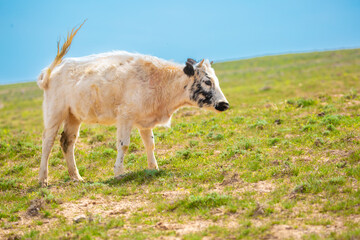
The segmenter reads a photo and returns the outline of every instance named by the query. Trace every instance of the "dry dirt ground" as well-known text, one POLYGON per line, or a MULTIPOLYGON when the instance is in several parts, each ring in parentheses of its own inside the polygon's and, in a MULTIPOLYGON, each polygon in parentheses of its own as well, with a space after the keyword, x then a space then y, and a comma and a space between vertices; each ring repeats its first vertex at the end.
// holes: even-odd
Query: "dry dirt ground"
MULTIPOLYGON (((157 221, 155 225, 132 224, 129 220, 134 214, 145 211, 149 213, 153 212, 155 207, 153 202, 144 198, 145 194, 140 196, 134 195, 126 196, 120 200, 115 200, 110 197, 94 196, 90 198, 85 197, 75 201, 60 203, 60 207, 57 208, 51 218, 45 218, 38 213, 46 207, 46 203, 40 199, 33 200, 27 211, 21 213, 19 221, 7 223, 9 227, 0 229, 0 239, 18 239, 22 234, 30 229, 39 231, 45 233, 56 227, 60 222, 70 224, 79 224, 82 222, 91 222, 95 219, 124 218, 126 223, 121 227, 111 229, 106 233, 110 238, 114 238, 126 231, 142 230, 161 231, 171 231, 175 233, 173 236, 164 236, 159 239, 180 239, 187 234, 202 231, 212 226, 217 226, 224 227, 228 229, 235 229, 241 225, 244 218, 241 216, 246 213, 240 210, 235 213, 230 214, 222 207, 211 210, 211 215, 220 217, 215 221, 201 218, 182 219, 181 217, 175 221, 166 219, 162 221, 157 221)), ((351 219, 352 222, 360 223, 360 216, 356 215, 352 215, 344 217, 332 216, 320 212, 316 210, 316 206, 309 211, 307 206, 300 204, 292 208, 291 212, 276 211, 276 217, 272 216, 272 219, 291 219, 290 223, 286 224, 270 224, 269 219, 263 218, 265 206, 258 204, 251 222, 251 226, 257 227, 266 226, 270 226, 264 239, 302 239, 304 235, 316 234, 322 237, 327 237, 332 232, 340 233, 344 231, 346 227, 346 221, 351 219), (325 221, 331 219, 331 225, 310 225, 305 223, 312 221, 325 221), (307 213, 302 217, 298 217, 300 213, 307 213)), ((237 190, 232 192, 233 196, 249 191, 254 191, 259 195, 273 192, 275 185, 268 181, 262 181, 255 183, 244 183, 239 179, 237 173, 226 177, 222 183, 218 184, 213 188, 213 192, 223 193, 225 187, 232 186, 237 190)), ((174 191, 167 191, 148 194, 156 194, 171 202, 184 198, 189 192, 182 189, 174 191)), ((289 199, 296 197, 296 193, 289 194, 289 199)), ((204 239, 211 239, 211 237, 204 237, 204 239)), ((68 237, 71 238, 70 232, 68 237)))

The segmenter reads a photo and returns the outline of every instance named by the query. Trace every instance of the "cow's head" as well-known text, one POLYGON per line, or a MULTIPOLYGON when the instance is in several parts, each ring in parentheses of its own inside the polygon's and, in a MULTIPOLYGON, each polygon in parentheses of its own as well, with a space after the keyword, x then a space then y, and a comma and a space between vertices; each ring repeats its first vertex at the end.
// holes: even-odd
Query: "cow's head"
POLYGON ((186 63, 186 65, 183 70, 186 75, 192 79, 191 83, 185 88, 190 92, 190 99, 193 104, 199 106, 200 108, 204 107, 205 108, 215 109, 218 111, 224 111, 229 108, 229 104, 221 90, 219 84, 218 78, 216 77, 214 69, 211 67, 211 63, 207 60, 203 60, 199 62, 189 58, 186 63))

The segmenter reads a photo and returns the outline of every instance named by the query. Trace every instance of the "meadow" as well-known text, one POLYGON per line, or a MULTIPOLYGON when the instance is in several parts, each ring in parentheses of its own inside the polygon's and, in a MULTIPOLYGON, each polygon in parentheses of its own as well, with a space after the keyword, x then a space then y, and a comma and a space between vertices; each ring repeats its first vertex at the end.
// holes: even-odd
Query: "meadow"
POLYGON ((49 187, 39 188, 38 173, 41 153, 42 121, 42 92, 34 82, 0 86, 0 238, 9 239, 360 239, 360 49, 270 56, 213 64, 223 90, 232 108, 221 114, 194 108, 183 108, 174 114, 171 128, 154 128, 157 158, 160 171, 148 170, 144 148, 137 130, 133 130, 128 154, 125 159, 126 174, 117 178, 113 178, 113 167, 116 156, 116 127, 82 124, 75 154, 79 170, 85 182, 71 182, 59 143, 60 130, 49 161, 49 187))

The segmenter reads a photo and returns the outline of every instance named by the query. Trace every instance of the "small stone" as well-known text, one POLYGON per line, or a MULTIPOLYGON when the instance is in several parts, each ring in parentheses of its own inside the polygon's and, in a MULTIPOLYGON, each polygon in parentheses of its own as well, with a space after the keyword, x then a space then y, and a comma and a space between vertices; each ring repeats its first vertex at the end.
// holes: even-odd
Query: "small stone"
POLYGON ((259 90, 261 91, 267 91, 272 89, 272 87, 267 85, 266 85, 259 90))
POLYGON ((301 185, 296 186, 293 191, 293 193, 301 193, 305 192, 306 188, 305 185, 301 184, 301 185))
POLYGON ((280 161, 278 160, 276 160, 271 163, 274 165, 280 165, 280 161))
POLYGON ((297 196, 295 192, 292 192, 291 194, 290 192, 289 199, 296 199, 297 197, 297 196))
POLYGON ((315 146, 319 147, 319 146, 323 145, 323 140, 319 138, 316 138, 314 142, 315 146))
POLYGON ((270 104, 265 104, 264 107, 267 108, 271 108, 273 106, 270 104))
POLYGON ((254 211, 253 214, 254 217, 261 215, 264 215, 265 214, 264 207, 257 202, 257 206, 254 211))
POLYGON ((35 199, 30 201, 30 205, 28 209, 27 210, 27 215, 31 216, 33 217, 38 215, 40 210, 42 210, 44 207, 44 201, 41 199, 35 199))
POLYGON ((157 228, 163 230, 168 230, 169 229, 168 226, 165 226, 167 225, 161 222, 159 222, 154 226, 157 228))
POLYGON ((73 220, 76 224, 77 223, 84 221, 86 218, 86 216, 84 215, 80 215, 75 217, 74 216, 73 220))
POLYGON ((282 120, 280 119, 276 119, 274 122, 275 124, 280 125, 282 122, 282 120))
POLYGON ((14 234, 16 235, 11 235, 6 239, 9 240, 20 240, 22 237, 19 235, 18 235, 14 234))
POLYGON ((89 223, 90 222, 93 222, 94 220, 94 218, 92 214, 90 214, 88 218, 89 223))

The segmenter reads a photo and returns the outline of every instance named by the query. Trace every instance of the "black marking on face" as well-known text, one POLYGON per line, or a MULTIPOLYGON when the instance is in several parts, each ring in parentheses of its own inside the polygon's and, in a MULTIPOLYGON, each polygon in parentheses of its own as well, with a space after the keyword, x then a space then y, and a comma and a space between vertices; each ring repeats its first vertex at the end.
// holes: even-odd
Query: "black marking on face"
POLYGON ((66 153, 69 145, 69 141, 68 137, 64 131, 61 134, 60 142, 61 146, 62 149, 64 153, 66 153))
POLYGON ((184 89, 186 89, 188 85, 186 84, 184 87, 184 89))
POLYGON ((120 140, 120 145, 123 146, 123 142, 121 141, 120 140))
MULTIPOLYGON (((201 83, 202 83, 203 80, 200 79, 195 77, 195 78, 190 90, 190 99, 196 102, 197 102, 198 106, 200 107, 207 106, 211 106, 213 103, 214 90, 210 86, 206 88, 210 88, 211 89, 207 89, 203 87, 201 83)), ((209 79, 205 79, 205 83, 207 85, 206 81, 210 81, 210 85, 212 85, 210 80, 209 79)), ((198 77, 200 72, 198 69, 197 71, 197 75, 198 77)))

